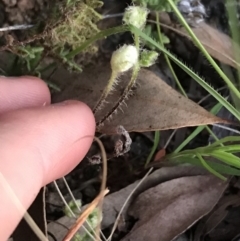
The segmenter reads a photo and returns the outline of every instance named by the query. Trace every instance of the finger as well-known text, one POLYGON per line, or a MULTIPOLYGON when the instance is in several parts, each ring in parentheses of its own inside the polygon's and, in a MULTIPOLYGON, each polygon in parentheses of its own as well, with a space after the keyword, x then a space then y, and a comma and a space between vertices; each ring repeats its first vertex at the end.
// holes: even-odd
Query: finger
MULTIPOLYGON (((0 116, 0 170, 26 209, 28 208, 42 186, 52 181, 65 175, 75 167, 85 155, 91 144, 93 138, 82 138, 86 136, 93 136, 95 129, 95 123, 93 115, 91 111, 85 104, 75 101, 36 108, 32 108, 9 112, 4 115, 0 116)), ((23 214, 18 211, 9 197, 6 193, 4 187, 0 182, 0 227, 5 227, 0 233, 0 240, 4 240, 9 236, 20 220, 23 214)))
POLYGON ((45 105, 50 103, 50 93, 48 88, 46 84, 41 80, 35 77, 14 77, 8 78, 4 77, 0 77, 0 114, 5 113, 3 112, 14 110, 21 108, 38 106, 45 105))

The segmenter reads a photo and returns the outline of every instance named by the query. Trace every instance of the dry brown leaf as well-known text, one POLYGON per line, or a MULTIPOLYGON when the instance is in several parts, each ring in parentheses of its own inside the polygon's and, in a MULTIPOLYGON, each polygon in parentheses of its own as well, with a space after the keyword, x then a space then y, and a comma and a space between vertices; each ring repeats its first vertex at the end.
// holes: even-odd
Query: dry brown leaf
POLYGON ((226 217, 229 213, 229 207, 235 207, 240 205, 240 201, 239 196, 234 194, 235 195, 227 195, 223 197, 212 211, 205 217, 199 221, 195 231, 193 241, 198 241, 203 240, 203 236, 204 237, 215 229, 226 217))
MULTIPOLYGON (((111 121, 104 121, 104 126, 98 126, 98 131, 107 134, 111 134, 116 133, 116 127, 122 125, 128 132, 135 131, 140 132, 158 130, 181 128, 182 127, 203 125, 217 123, 221 122, 225 123, 227 122, 213 115, 192 101, 184 97, 168 85, 156 75, 152 72, 146 69, 142 69, 139 73, 137 85, 133 91, 133 95, 126 100, 125 105, 121 105, 122 111, 118 110, 116 114, 111 115, 111 121)), ((78 75, 70 75, 67 71, 61 70, 55 74, 52 81, 60 78, 70 82, 71 84, 68 88, 61 93, 53 97, 53 101, 57 102, 69 99, 77 99, 86 103, 92 108, 95 106, 110 76, 110 69, 109 65, 104 65, 98 67, 85 69, 83 73, 78 75)), ((114 106, 117 102, 130 78, 130 73, 127 73, 119 79, 119 84, 108 99, 106 104, 102 110, 95 116, 98 123, 111 112, 114 106)))
POLYGON ((218 201, 228 184, 228 182, 222 182, 219 178, 209 175, 207 176, 202 176, 184 177, 165 182, 155 187, 151 188, 139 195, 135 202, 129 209, 129 213, 137 219, 137 222, 131 231, 122 241, 136 241, 134 240, 143 241, 147 240, 150 241, 171 241, 190 227, 202 217, 211 211, 218 201))
MULTIPOLYGON (((227 35, 214 28, 207 24, 203 22, 200 22, 197 27, 192 28, 192 30, 210 55, 223 63, 231 66, 235 68, 239 68, 240 67, 240 63, 236 62, 236 57, 240 56, 240 47, 233 43, 232 39, 227 35)), ((179 33, 191 39, 187 33, 187 31, 182 27, 176 31, 179 33)))

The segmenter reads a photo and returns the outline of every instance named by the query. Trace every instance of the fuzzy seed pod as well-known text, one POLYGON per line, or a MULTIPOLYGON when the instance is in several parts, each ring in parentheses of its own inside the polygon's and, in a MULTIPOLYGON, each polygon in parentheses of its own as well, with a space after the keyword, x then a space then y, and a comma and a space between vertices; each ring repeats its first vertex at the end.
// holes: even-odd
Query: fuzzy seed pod
POLYGON ((139 53, 136 47, 132 45, 124 45, 121 47, 112 54, 111 63, 111 67, 113 72, 116 73, 121 73, 127 71, 132 68, 136 63, 137 65, 139 53))
POLYGON ((125 11, 123 18, 123 22, 128 25, 130 24, 140 29, 143 29, 145 26, 147 18, 149 11, 147 8, 138 6, 129 6, 125 11))

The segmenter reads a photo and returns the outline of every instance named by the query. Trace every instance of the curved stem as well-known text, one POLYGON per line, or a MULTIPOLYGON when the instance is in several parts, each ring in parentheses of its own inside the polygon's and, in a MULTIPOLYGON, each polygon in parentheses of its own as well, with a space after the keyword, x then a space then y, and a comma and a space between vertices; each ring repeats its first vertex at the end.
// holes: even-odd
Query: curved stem
POLYGON ((106 87, 105 88, 99 100, 98 101, 98 102, 94 108, 93 111, 94 115, 97 111, 99 111, 103 105, 105 101, 105 100, 109 94, 113 89, 116 79, 118 75, 118 73, 114 71, 112 71, 111 76, 106 87))

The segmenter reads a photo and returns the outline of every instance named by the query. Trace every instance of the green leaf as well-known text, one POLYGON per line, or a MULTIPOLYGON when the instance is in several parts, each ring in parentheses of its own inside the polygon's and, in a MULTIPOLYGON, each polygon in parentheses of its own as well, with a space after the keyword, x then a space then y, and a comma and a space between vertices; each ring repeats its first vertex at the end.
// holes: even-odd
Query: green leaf
POLYGON ((202 157, 201 155, 197 153, 197 156, 201 163, 209 172, 218 177, 221 179, 226 181, 227 179, 219 173, 214 169, 210 167, 207 163, 202 157))
POLYGON ((238 136, 229 136, 227 137, 220 139, 222 140, 217 141, 210 145, 213 146, 211 147, 217 146, 224 143, 231 142, 240 142, 240 137, 238 136))
POLYGON ((234 155, 233 154, 220 151, 215 151, 217 152, 213 152, 212 151, 211 156, 216 158, 229 165, 231 165, 235 167, 240 168, 240 158, 239 158, 234 155))
MULTIPOLYGON (((210 161, 206 160, 205 160, 210 167, 216 171, 222 174, 229 175, 240 176, 240 169, 235 168, 228 165, 223 164, 210 161)), ((173 162, 178 164, 183 163, 188 163, 196 166, 203 167, 204 167, 200 160, 196 158, 185 157, 181 157, 177 160, 173 162)))

